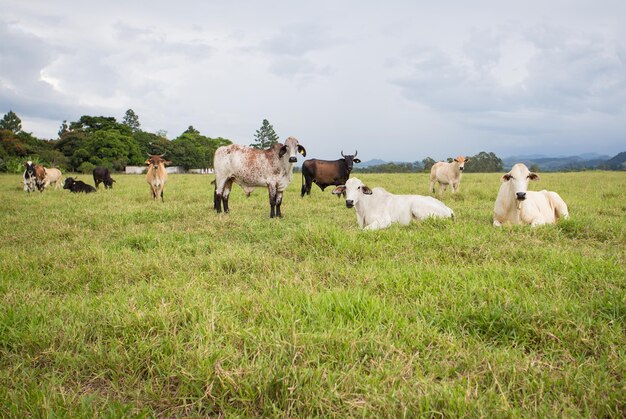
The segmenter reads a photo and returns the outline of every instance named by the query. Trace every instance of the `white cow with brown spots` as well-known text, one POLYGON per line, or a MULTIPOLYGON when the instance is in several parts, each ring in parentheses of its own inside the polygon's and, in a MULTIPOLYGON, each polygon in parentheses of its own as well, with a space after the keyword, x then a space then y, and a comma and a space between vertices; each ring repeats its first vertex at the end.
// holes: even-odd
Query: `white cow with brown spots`
POLYGON ((546 224, 554 224, 560 218, 569 218, 568 207, 561 197, 555 192, 544 190, 537 192, 527 190, 529 181, 539 180, 539 176, 531 171, 522 163, 515 164, 510 172, 502 176, 501 184, 494 208, 494 218, 493 225, 498 227, 504 224, 529 224, 535 226, 546 224))
POLYGON ((443 192, 447 189, 448 185, 452 185, 452 192, 454 193, 458 192, 461 176, 464 170, 464 164, 470 161, 468 157, 459 156, 450 163, 446 162, 437 162, 432 166, 430 174, 430 187, 429 189, 434 195, 435 191, 435 182, 439 182, 439 193, 440 197, 443 196, 443 192))
POLYGON ((333 194, 340 195, 345 193, 346 199, 346 206, 350 208, 355 207, 359 227, 366 230, 374 230, 388 227, 393 223, 399 223, 406 226, 413 220, 422 220, 429 217, 437 217, 450 218, 454 216, 453 211, 440 201, 430 196, 410 195, 398 195, 392 194, 382 188, 375 188, 371 189, 358 178, 350 178, 345 185, 339 186, 333 190, 333 194))
POLYGON ((215 181, 214 208, 218 213, 222 213, 222 203, 225 212, 229 213, 228 199, 233 182, 239 184, 248 195, 255 187, 267 187, 269 192, 270 212, 270 218, 281 217, 281 207, 283 192, 288 186, 292 177, 294 165, 297 161, 297 152, 306 157, 306 151, 293 136, 285 139, 285 144, 277 143, 271 149, 263 150, 234 144, 218 148, 215 153, 214 162, 215 181))

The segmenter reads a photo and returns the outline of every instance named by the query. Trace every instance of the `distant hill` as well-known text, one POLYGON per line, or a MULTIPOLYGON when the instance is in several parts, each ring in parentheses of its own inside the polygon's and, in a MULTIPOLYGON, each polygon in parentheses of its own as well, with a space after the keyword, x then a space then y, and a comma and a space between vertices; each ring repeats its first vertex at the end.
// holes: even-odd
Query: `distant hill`
POLYGON ((505 170, 509 170, 515 163, 523 163, 527 166, 537 165, 541 171, 571 171, 596 168, 603 166, 612 157, 607 155, 602 155, 595 153, 586 153, 580 155, 552 157, 541 155, 513 156, 502 159, 505 170))
POLYGON ((625 170, 626 168, 626 152, 622 152, 603 163, 601 167, 606 168, 612 170, 625 170))
POLYGON ((379 159, 374 159, 358 164, 358 167, 367 167, 381 165, 387 163, 386 161, 379 159))
MULTIPOLYGON (((626 151, 618 154, 612 157, 608 155, 602 155, 598 153, 584 153, 579 155, 567 156, 549 156, 541 154, 534 154, 511 156, 502 159, 505 172, 510 170, 513 165, 521 162, 528 166, 537 165, 540 171, 548 172, 553 171, 574 171, 590 169, 617 170, 626 170, 626 151)), ((366 168, 384 165, 391 163, 401 164, 409 162, 390 162, 379 159, 372 159, 354 166, 360 168, 366 168)))

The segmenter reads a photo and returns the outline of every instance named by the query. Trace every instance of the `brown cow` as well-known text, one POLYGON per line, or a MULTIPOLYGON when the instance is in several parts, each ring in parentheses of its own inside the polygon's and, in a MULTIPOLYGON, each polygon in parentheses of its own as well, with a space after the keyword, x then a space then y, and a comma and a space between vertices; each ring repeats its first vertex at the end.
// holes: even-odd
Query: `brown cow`
POLYGON ((150 186, 153 199, 157 199, 159 195, 164 203, 163 194, 164 186, 167 180, 167 173, 165 167, 166 164, 171 164, 171 161, 167 161, 163 158, 164 154, 158 155, 152 155, 148 154, 149 158, 145 162, 148 166, 146 179, 150 186))
POLYGON ((44 166, 40 164, 36 165, 35 166, 35 171, 36 177, 35 181, 37 188, 40 192, 43 192, 45 185, 46 170, 44 166))

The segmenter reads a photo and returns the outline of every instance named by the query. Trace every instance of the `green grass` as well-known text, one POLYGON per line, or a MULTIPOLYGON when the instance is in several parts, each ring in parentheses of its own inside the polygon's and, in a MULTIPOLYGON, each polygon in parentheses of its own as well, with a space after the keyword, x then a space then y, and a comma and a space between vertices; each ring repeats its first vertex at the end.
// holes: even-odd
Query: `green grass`
MULTIPOLYGON (((371 232, 358 230, 355 214, 339 199, 314 187, 310 197, 299 198, 300 180, 298 173, 284 197, 282 220, 270 220, 267 191, 258 189, 248 200, 237 186, 230 198, 231 214, 218 216, 213 212, 211 176, 171 175, 165 190, 165 203, 152 201, 144 177, 117 175, 115 189, 87 195, 58 191, 24 194, 17 175, 0 175, 0 417, 127 415, 169 416, 202 415, 273 416, 568 416, 621 417, 626 413, 626 174, 622 172, 546 173, 532 188, 557 190, 569 205, 571 218, 555 226, 492 228, 492 212, 500 174, 464 174, 459 195, 444 194, 444 202, 456 212, 456 220, 433 220, 371 232)), ((427 194, 428 180, 425 174, 358 176, 371 186, 383 186, 392 192, 427 194)))

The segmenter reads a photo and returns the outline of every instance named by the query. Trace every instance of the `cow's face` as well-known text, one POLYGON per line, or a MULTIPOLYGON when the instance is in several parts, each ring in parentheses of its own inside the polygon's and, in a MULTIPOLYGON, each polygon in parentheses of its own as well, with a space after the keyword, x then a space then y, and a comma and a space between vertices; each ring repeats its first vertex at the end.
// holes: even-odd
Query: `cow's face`
POLYGON ((469 158, 461 156, 458 157, 453 160, 456 162, 458 167, 460 171, 464 171, 464 165, 469 162, 469 158))
POLYGON ((297 153, 300 153, 304 158, 306 155, 306 151, 304 147, 300 145, 297 139, 293 137, 286 138, 286 140, 284 145, 280 148, 279 153, 279 158, 281 158, 287 154, 289 163, 297 163, 297 153))
POLYGON ((528 182, 532 180, 539 180, 539 176, 535 173, 531 172, 523 163, 519 163, 514 165, 510 172, 502 176, 501 181, 510 183, 512 187, 511 189, 515 195, 515 199, 517 199, 518 203, 526 199, 526 194, 528 187, 528 182))
POLYGON ((27 161, 25 165, 26 167, 26 174, 30 177, 36 177, 35 166, 32 161, 27 161))
POLYGON ((71 189, 71 188, 75 181, 75 179, 70 177, 67 177, 65 180, 64 184, 63 189, 71 189))
POLYGON ((149 157, 145 162, 145 164, 149 166, 149 169, 154 167, 154 171, 158 169, 159 165, 163 164, 163 166, 164 166, 171 163, 170 161, 166 161, 163 157, 163 155, 149 155, 149 157))
POLYGON ((332 193, 338 195, 345 194, 346 198, 346 207, 351 208, 357 204, 363 195, 372 195, 372 190, 368 187, 360 180, 357 178, 352 178, 347 181, 345 185, 340 185, 335 188, 332 193))
POLYGON ((356 158, 357 153, 358 155, 358 150, 356 150, 354 155, 344 155, 342 150, 341 155, 345 161, 348 173, 352 171, 353 167, 353 163, 361 163, 360 159, 356 158))

